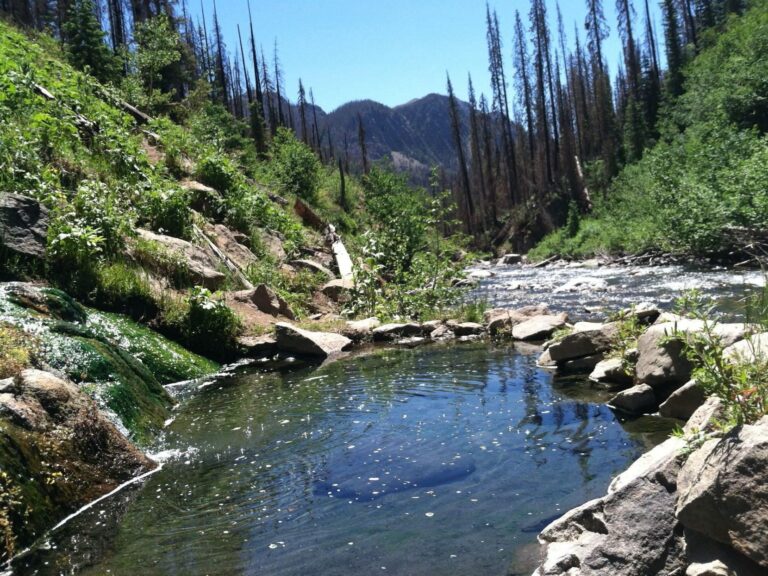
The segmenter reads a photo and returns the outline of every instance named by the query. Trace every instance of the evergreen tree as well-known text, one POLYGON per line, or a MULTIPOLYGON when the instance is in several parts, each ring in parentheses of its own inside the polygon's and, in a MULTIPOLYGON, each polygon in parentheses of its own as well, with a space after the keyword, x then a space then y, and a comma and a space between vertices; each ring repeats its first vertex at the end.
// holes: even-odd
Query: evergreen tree
POLYGON ((103 82, 114 79, 116 75, 117 63, 114 56, 105 42, 105 34, 97 18, 93 0, 74 0, 71 6, 69 14, 64 24, 64 31, 66 42, 66 48, 69 60, 76 67, 82 70, 87 70, 95 77, 103 82))
POLYGON ((678 16, 673 0, 662 0, 663 17, 664 21, 667 62, 666 87, 667 93, 673 97, 679 96, 682 92, 683 88, 683 55, 680 38, 678 16))

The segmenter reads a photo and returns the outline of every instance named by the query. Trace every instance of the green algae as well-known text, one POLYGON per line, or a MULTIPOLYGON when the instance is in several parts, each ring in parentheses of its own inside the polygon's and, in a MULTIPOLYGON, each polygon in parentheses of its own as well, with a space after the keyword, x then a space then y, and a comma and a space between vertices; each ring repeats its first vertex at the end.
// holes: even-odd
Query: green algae
POLYGON ((54 289, 37 287, 26 284, 0 284, 0 320, 29 334, 38 343, 35 358, 40 367, 56 371, 84 387, 101 406, 115 414, 136 442, 144 444, 152 440, 168 418, 173 401, 162 384, 202 377, 216 372, 218 365, 186 350, 182 347, 122 316, 104 313, 83 307, 63 292, 54 289))

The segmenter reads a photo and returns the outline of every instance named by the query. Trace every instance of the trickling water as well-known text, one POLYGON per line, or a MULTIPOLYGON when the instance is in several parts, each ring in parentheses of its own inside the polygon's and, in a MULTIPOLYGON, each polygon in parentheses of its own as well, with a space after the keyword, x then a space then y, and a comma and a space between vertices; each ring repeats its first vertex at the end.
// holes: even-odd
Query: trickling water
MULTIPOLYGON (((665 438, 674 423, 654 416, 623 423, 603 404, 610 395, 579 378, 557 378, 535 366, 536 349, 474 344, 382 352, 348 359, 319 368, 268 374, 248 370, 204 388, 184 402, 156 450, 165 467, 142 483, 89 509, 14 564, 18 574, 204 575, 345 576, 376 573, 414 576, 499 575, 530 572, 538 561, 534 554, 536 533, 558 514, 604 493, 610 479, 639 455, 665 438)), ((591 295, 585 292, 554 294, 553 309, 579 310, 594 305, 617 309, 631 302, 675 295, 665 281, 689 281, 734 299, 745 282, 722 273, 686 273, 682 270, 644 269, 632 277, 620 269, 541 271, 507 268, 477 289, 496 305, 553 301, 553 289, 576 276, 598 276, 608 281, 609 291, 591 295), (528 290, 508 290, 504 282, 528 282, 528 290), (630 293, 609 289, 620 284, 630 293)))

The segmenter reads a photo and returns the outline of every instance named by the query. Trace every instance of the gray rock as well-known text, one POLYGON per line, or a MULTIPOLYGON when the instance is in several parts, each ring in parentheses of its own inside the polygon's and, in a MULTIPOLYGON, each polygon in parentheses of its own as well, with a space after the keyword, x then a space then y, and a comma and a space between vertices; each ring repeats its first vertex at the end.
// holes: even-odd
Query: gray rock
POLYGON ((275 338, 268 335, 253 337, 239 337, 237 341, 245 356, 252 358, 272 357, 277 351, 277 342, 275 338))
POLYGON ((396 345, 408 348, 415 348, 428 343, 430 341, 426 338, 421 336, 414 336, 412 337, 404 338, 400 339, 395 342, 396 345))
POLYGON ((468 274, 467 278, 471 280, 478 280, 487 279, 496 276, 494 272, 487 270, 474 270, 468 274))
POLYGON ((643 302, 632 307, 626 308, 619 313, 619 316, 623 318, 635 318, 642 323, 647 324, 652 324, 660 317, 661 313, 656 304, 649 302, 643 302))
MULTIPOLYGON (((684 346, 681 340, 673 339, 676 333, 683 339, 702 332, 705 328, 704 321, 684 319, 676 322, 658 323, 650 327, 638 340, 639 357, 636 370, 637 380, 655 387, 673 384, 682 384, 690 380, 692 368, 691 363, 683 354, 684 346)), ((746 336, 747 328, 745 324, 718 324, 712 328, 715 335, 721 340, 724 346, 729 346, 746 336)))
POLYGON ((447 325, 441 324, 431 331, 429 335, 432 340, 438 341, 449 340, 455 338, 455 334, 447 325))
POLYGON ((295 317, 286 301, 266 285, 262 284, 251 290, 240 291, 234 294, 234 299, 244 302, 250 302, 261 311, 272 316, 283 316, 289 319, 294 319, 295 317))
POLYGON ((474 335, 480 335, 484 333, 485 329, 483 325, 476 323, 468 322, 464 322, 451 327, 453 331, 458 337, 474 335))
POLYGON ((13 193, 0 193, 0 247, 10 252, 27 257, 45 258, 49 217, 49 211, 37 201, 29 197, 13 193))
POLYGON ((694 379, 675 391, 670 395, 668 399, 659 406, 659 412, 662 417, 675 418, 687 421, 706 400, 706 394, 700 385, 694 379))
POLYGON ((590 381, 606 384, 628 385, 632 383, 633 379, 633 374, 627 372, 624 363, 622 359, 614 357, 603 360, 596 365, 589 377, 590 381))
POLYGON ((341 352, 353 342, 348 338, 336 333, 315 332, 304 330, 287 323, 277 323, 275 327, 276 342, 279 351, 324 358, 330 357, 341 352))
POLYGON ((755 335, 731 345, 723 351, 723 355, 729 362, 736 363, 758 363, 768 361, 768 332, 755 335))
POLYGON ((599 329, 589 329, 571 333, 549 347, 551 358, 558 363, 607 351, 611 349, 618 333, 618 325, 614 323, 603 324, 599 329))
POLYGON ((257 258, 249 248, 240 243, 237 233, 222 224, 206 225, 206 234, 223 253, 241 270, 245 270, 250 266, 255 264, 258 260, 257 258))
POLYGON ((641 384, 620 392, 609 401, 609 406, 621 411, 631 414, 638 415, 648 413, 655 411, 658 405, 653 388, 645 384, 641 384))
POLYGON ((354 281, 348 278, 343 279, 335 279, 328 282, 320 289, 331 300, 338 303, 343 303, 349 301, 351 293, 355 286, 354 281))
POLYGON ((683 432, 687 435, 697 434, 703 432, 709 432, 713 430, 716 420, 722 418, 723 414, 723 407, 722 400, 716 396, 711 396, 692 414, 683 428, 683 432))
POLYGON ((513 265, 520 264, 523 260, 523 256, 519 254, 511 253, 503 256, 499 259, 499 262, 505 265, 513 265))
POLYGON ((566 373, 589 373, 594 370, 597 365, 602 362, 605 356, 601 351, 600 353, 573 359, 558 363, 557 366, 560 371, 566 373))
POLYGON ((557 368, 557 363, 553 361, 550 354, 547 348, 540 356, 537 361, 537 365, 540 367, 553 369, 557 368))
POLYGON ((493 309, 489 310, 484 313, 484 322, 487 326, 490 333, 494 335, 504 328, 509 328, 517 324, 536 316, 547 315, 551 314, 549 309, 544 303, 539 305, 523 307, 518 309, 493 309))
POLYGON ((534 341, 545 340, 551 337, 555 331, 566 326, 567 317, 563 315, 541 315, 522 322, 513 326, 512 331, 513 338, 517 340, 530 341, 534 341))
POLYGON ((689 565, 686 569, 685 576, 737 576, 735 572, 730 569, 721 560, 716 560, 706 563, 694 563, 689 565))
POLYGON ((685 566, 682 535, 676 530, 677 522, 674 514, 675 490, 675 478, 680 468, 679 441, 675 439, 654 449, 615 481, 607 495, 571 511, 545 529, 538 538, 545 549, 545 559, 537 574, 572 576, 578 574, 606 576, 644 576, 654 574, 680 574, 685 566))
POLYGON ((394 341, 403 338, 413 337, 422 335, 422 329, 421 325, 414 323, 390 323, 378 327, 373 330, 373 337, 374 341, 394 341))
POLYGON ((678 477, 679 498, 676 509, 677 516, 683 525, 714 540, 728 545, 764 568, 768 568, 768 465, 768 415, 755 424, 737 428, 720 440, 710 440, 688 458, 678 477))
MULTIPOLYGON (((226 280, 226 276, 215 268, 219 264, 203 249, 191 243, 179 238, 157 234, 147 230, 137 229, 138 238, 159 245, 160 249, 178 258, 183 262, 189 273, 191 283, 201 285, 210 290, 218 290, 226 280)), ((163 255, 158 253, 158 261, 141 262, 143 264, 159 273, 163 273, 165 265, 163 255)), ((151 253, 144 256, 152 257, 151 253)))
POLYGON ((290 265, 296 268, 308 270, 313 273, 318 273, 323 275, 329 279, 327 280, 332 280, 336 278, 335 274, 326 267, 315 261, 306 259, 290 260, 290 265))
POLYGON ((373 317, 368 318, 356 321, 347 321, 344 335, 356 341, 360 341, 370 338, 373 330, 381 325, 380 319, 373 317))

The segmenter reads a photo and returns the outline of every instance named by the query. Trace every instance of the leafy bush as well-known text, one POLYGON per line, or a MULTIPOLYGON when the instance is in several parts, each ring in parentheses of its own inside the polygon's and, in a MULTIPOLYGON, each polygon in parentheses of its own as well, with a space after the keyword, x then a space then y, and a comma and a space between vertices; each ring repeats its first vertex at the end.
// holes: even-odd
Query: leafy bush
POLYGON ((203 183, 215 189, 225 196, 236 189, 238 182, 237 170, 231 160, 226 155, 219 153, 203 157, 198 164, 197 171, 197 177, 203 183))
POLYGON ((12 325, 5 322, 0 322, 0 379, 3 379, 15 376, 22 370, 28 367, 31 363, 34 352, 31 337, 12 325))
POLYGON ((195 287, 190 294, 187 301, 189 308, 183 331, 186 342, 190 349, 206 356, 214 358, 225 358, 231 355, 236 346, 236 339, 242 328, 239 320, 232 310, 221 300, 216 298, 206 289, 199 287, 195 287))
POLYGON ((187 191, 175 186, 157 190, 150 190, 143 195, 141 202, 139 218, 140 222, 148 226, 159 233, 189 240, 192 233, 192 221, 189 207, 190 201, 190 195, 187 191))
POLYGON ((296 139, 291 131, 286 128, 279 128, 272 142, 271 149, 271 171, 283 194, 292 194, 311 202, 316 202, 320 179, 321 165, 314 152, 301 142, 296 139))
POLYGON ((148 281, 140 269, 120 262, 99 267, 96 273, 96 288, 94 300, 99 307, 110 310, 125 312, 135 318, 151 318, 157 313, 157 306, 148 281))

